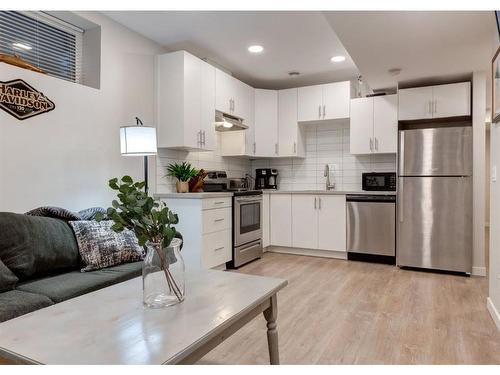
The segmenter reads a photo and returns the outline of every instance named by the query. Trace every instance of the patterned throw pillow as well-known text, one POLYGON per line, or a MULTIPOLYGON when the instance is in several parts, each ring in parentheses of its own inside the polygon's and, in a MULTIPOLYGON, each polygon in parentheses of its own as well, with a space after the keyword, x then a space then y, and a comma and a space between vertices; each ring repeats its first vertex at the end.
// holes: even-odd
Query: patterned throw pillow
POLYGON ((97 213, 101 213, 105 215, 106 215, 107 210, 101 207, 92 207, 87 209, 79 211, 78 213, 82 221, 83 220, 95 220, 95 217, 97 213))
POLYGON ((26 215, 33 216, 37 216, 48 217, 65 220, 82 220, 79 214, 73 212, 63 208, 51 206, 43 206, 38 208, 37 208, 27 212, 26 215))
POLYGON ((70 221, 69 223, 73 229, 78 245, 80 254, 86 266, 81 270, 82 272, 95 270, 130 262, 140 261, 143 256, 143 250, 138 243, 134 233, 128 229, 120 233, 114 232, 111 228, 114 222, 110 221, 95 222, 97 221, 70 221))

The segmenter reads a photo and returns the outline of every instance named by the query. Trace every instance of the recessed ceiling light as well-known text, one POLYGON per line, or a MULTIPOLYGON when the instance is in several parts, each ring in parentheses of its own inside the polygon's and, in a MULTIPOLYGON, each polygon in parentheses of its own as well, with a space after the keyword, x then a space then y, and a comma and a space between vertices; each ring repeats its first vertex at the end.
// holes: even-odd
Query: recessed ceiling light
POLYGON ((345 61, 345 56, 339 55, 337 56, 335 56, 331 58, 332 63, 333 62, 337 62, 336 63, 345 61))
POLYGON ((291 76, 296 76, 300 75, 300 72, 296 71, 292 71, 288 72, 288 75, 291 76))
POLYGON ((403 69, 397 68, 392 68, 388 70, 388 73, 391 75, 396 76, 400 74, 402 70, 403 69))
POLYGON ((33 48, 30 45, 18 42, 14 42, 16 43, 11 44, 15 47, 26 50, 30 50, 33 48))
POLYGON ((260 45, 253 45, 248 47, 248 51, 252 53, 260 53, 265 49, 260 45))

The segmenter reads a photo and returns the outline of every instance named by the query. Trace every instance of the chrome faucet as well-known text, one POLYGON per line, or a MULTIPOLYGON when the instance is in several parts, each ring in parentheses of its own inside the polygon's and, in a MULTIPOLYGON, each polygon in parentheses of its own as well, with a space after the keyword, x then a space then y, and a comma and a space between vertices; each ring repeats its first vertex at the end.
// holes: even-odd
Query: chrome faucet
POLYGON ((326 165, 325 163, 324 175, 326 178, 326 190, 334 190, 335 188, 335 182, 331 183, 330 180, 330 170, 328 162, 326 165))

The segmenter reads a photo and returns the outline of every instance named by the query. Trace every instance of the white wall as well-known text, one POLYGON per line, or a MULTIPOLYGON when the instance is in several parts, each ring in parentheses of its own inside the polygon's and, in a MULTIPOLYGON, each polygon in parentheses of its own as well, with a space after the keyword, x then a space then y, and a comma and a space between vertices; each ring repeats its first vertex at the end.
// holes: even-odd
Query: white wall
POLYGON ((485 174, 486 146, 486 127, 485 123, 486 117, 486 72, 473 72, 473 111, 472 115, 473 135, 473 237, 473 264, 472 274, 477 275, 486 276, 485 255, 485 213, 486 197, 485 174))
POLYGON ((140 179, 142 171, 142 158, 121 157, 119 149, 119 126, 134 124, 134 117, 139 116, 147 125, 154 121, 155 55, 164 51, 161 47, 96 12, 80 12, 79 15, 101 26, 101 84, 98 90, 0 63, 0 80, 5 81, 20 78, 48 96, 57 105, 54 111, 21 121, 0 110, 0 211, 22 212, 41 205, 56 205, 76 210, 95 205, 108 206, 114 194, 107 186, 108 179, 126 174, 140 179))
POLYGON ((283 190, 326 190, 326 179, 324 175, 325 164, 336 165, 336 172, 331 174, 331 182, 335 182, 336 190, 353 191, 362 191, 361 176, 363 172, 382 171, 396 171, 396 154, 378 155, 363 155, 359 156, 350 154, 350 134, 349 121, 315 125, 300 125, 306 128, 305 135, 306 153, 305 158, 293 158, 259 159, 252 162, 252 173, 255 174, 255 168, 278 168, 278 189, 283 190))

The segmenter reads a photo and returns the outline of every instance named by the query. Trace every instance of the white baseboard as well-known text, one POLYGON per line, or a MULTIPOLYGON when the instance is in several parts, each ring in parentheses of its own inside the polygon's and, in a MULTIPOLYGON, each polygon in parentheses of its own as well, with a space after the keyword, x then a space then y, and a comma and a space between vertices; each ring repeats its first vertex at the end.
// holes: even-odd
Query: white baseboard
POLYGON ((489 297, 487 299, 487 308, 489 312, 499 331, 500 331, 500 314, 489 297))
POLYGON ((477 276, 486 276, 486 267, 474 267, 473 265, 472 270, 472 275, 477 276))
POLYGON ((312 249, 295 248, 283 247, 271 246, 265 249, 268 252, 282 253, 287 254, 300 255, 320 257, 339 259, 347 259, 347 252, 337 251, 332 251, 312 249))

